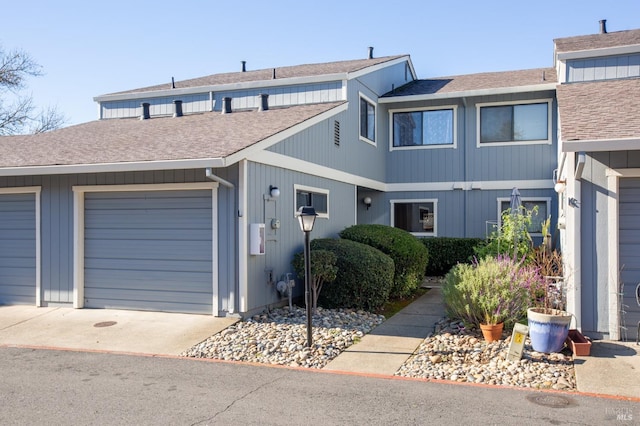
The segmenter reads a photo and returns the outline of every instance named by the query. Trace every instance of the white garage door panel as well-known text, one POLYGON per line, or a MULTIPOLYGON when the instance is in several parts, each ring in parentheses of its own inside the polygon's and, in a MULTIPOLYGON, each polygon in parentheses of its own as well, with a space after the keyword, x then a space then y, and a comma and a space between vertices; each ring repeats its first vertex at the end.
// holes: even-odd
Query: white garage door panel
POLYGON ((211 314, 213 290, 212 277, 212 203, 210 190, 186 190, 182 191, 162 191, 85 193, 85 307, 94 307, 132 309, 211 314))
POLYGON ((35 199, 34 194, 0 194, 0 304, 36 304, 36 228, 35 199))
POLYGON ((619 203, 619 262, 621 269, 620 277, 624 285, 624 297, 622 302, 626 307, 627 313, 623 319, 627 327, 627 338, 635 341, 637 333, 637 325, 640 320, 640 308, 637 303, 634 293, 636 285, 640 282, 640 178, 621 178, 619 182, 620 186, 619 203))

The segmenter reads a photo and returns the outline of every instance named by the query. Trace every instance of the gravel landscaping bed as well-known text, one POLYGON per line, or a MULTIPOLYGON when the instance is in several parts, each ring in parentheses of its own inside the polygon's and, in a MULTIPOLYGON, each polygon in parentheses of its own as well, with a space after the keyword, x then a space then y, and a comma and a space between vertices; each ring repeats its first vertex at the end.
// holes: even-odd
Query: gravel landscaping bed
MULTIPOLYGON (((306 348, 306 313, 305 309, 284 307, 260 314, 230 327, 183 352, 181 356, 261 363, 321 369, 339 354, 384 321, 383 316, 363 311, 341 309, 335 310, 318 308, 317 314, 313 316, 313 348, 306 348)), ((544 354, 532 351, 527 337, 522 360, 518 362, 506 361, 510 337, 489 344, 483 339, 479 330, 465 328, 461 322, 444 319, 437 323, 433 334, 424 341, 398 371, 395 375, 406 377, 434 379, 524 387, 529 388, 575 390, 576 386, 572 356, 564 353, 544 354)))

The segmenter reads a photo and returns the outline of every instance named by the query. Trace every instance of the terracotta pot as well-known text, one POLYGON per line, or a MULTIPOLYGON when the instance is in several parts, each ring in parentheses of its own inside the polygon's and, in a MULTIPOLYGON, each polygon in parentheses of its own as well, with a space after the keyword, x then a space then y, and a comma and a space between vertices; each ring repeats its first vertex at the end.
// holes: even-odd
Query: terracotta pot
POLYGON ((483 334, 484 338, 487 342, 491 342, 496 341, 501 339, 503 329, 504 325, 503 323, 493 325, 491 324, 480 324, 480 327, 483 334))

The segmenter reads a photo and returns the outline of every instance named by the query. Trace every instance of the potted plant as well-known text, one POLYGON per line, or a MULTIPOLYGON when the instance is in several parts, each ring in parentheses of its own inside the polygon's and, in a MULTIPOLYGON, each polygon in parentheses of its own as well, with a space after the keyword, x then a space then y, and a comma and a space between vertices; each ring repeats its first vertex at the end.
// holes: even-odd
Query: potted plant
POLYGON ((529 296, 528 288, 525 284, 529 269, 511 261, 508 256, 501 256, 495 257, 489 256, 471 264, 458 264, 445 276, 445 283, 442 289, 446 309, 450 317, 461 319, 467 323, 480 327, 486 340, 491 341, 500 339, 504 328, 510 329, 517 320, 524 316, 529 296))
POLYGON ((532 307, 527 310, 527 315, 531 344, 534 351, 548 353, 561 351, 567 338, 570 325, 573 315, 564 310, 564 280, 562 276, 562 263, 560 254, 555 251, 549 252, 542 247, 535 255, 536 262, 545 278, 543 289, 533 289, 532 300, 537 306, 532 307))

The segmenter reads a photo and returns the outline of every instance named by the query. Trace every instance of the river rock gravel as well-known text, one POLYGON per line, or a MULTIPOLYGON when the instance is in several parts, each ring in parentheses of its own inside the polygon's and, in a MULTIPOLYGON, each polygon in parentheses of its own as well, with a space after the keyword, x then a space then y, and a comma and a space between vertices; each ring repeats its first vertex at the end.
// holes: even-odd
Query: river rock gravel
MULTIPOLYGON (((319 308, 313 319, 313 346, 306 349, 306 310, 294 306, 274 309, 252 317, 230 327, 183 352, 180 356, 271 364, 320 369, 346 349, 384 321, 384 317, 364 311, 343 309, 332 310, 319 308)), ((434 332, 421 343, 414 353, 396 372, 396 376, 543 389, 576 390, 576 383, 571 353, 544 354, 533 351, 527 337, 522 359, 516 363, 506 360, 511 337, 504 334, 502 340, 490 343, 484 340, 479 330, 465 327, 461 322, 444 318, 435 325, 434 332)))

